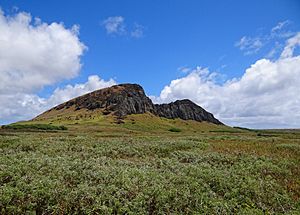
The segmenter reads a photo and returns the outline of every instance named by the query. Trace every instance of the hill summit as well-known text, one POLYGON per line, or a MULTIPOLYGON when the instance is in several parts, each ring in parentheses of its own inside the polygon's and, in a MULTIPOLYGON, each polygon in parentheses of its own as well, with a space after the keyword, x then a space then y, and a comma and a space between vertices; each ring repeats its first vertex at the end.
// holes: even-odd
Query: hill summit
POLYGON ((135 114, 151 113, 156 116, 171 119, 179 118, 185 120, 193 120, 201 122, 204 121, 216 124, 223 124, 213 116, 213 115, 191 101, 187 99, 174 101, 168 104, 154 104, 149 97, 147 97, 142 87, 137 84, 120 84, 114 86, 94 91, 70 100, 55 107, 43 113, 35 118, 34 120, 40 120, 49 116, 54 116, 56 112, 61 116, 68 110, 77 111, 84 109, 88 111, 99 111, 104 115, 112 115, 120 119, 121 119, 128 115, 135 114))

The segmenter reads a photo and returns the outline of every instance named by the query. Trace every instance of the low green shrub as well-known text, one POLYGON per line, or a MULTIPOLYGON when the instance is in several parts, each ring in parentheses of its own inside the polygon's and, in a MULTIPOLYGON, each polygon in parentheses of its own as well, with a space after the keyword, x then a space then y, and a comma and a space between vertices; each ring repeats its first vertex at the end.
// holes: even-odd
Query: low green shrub
POLYGON ((181 129, 177 128, 170 128, 169 131, 172 132, 181 132, 181 129))
POLYGON ((3 124, 2 129, 11 129, 15 130, 20 129, 26 129, 43 130, 67 130, 67 127, 63 126, 64 125, 58 126, 47 124, 11 124, 9 125, 4 125, 3 124))
POLYGON ((299 198, 299 153, 300 139, 295 133, 290 136, 295 138, 279 139, 273 144, 273 138, 259 138, 255 135, 246 133, 235 135, 219 133, 199 133, 194 136, 185 136, 183 131, 180 135, 150 136, 151 135, 123 137, 109 136, 103 132, 104 137, 97 132, 82 133, 70 131, 57 134, 49 132, 2 132, 0 139, 0 214, 299 214, 300 209, 299 198))
POLYGON ((298 144, 280 144, 276 145, 277 150, 278 149, 282 149, 294 151, 300 151, 300 145, 298 144))

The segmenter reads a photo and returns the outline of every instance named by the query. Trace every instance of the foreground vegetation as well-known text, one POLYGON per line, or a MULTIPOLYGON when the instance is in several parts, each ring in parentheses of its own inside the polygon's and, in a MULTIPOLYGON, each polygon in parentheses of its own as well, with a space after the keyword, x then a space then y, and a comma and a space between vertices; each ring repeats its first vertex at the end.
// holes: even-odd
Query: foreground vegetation
POLYGON ((49 131, 39 132, 10 130, 4 129, 0 130, 0 214, 124 214, 234 214, 299 214, 300 208, 300 131, 251 131, 240 129, 219 129, 192 131, 188 132, 178 123, 160 132, 148 133, 141 131, 141 126, 129 119, 127 124, 114 125, 116 131, 84 129, 75 126, 65 131, 49 131))

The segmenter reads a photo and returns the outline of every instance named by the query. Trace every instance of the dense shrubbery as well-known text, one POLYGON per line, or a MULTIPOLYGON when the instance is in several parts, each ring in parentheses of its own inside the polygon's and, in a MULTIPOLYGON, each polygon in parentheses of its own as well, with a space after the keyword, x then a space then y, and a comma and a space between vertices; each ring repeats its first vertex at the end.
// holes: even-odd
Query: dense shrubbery
POLYGON ((8 125, 4 125, 3 124, 2 129, 15 129, 13 130, 22 129, 27 129, 44 130, 67 130, 67 127, 63 126, 57 126, 49 124, 12 124, 8 125))
POLYGON ((282 142, 291 140, 278 139, 278 144, 269 143, 267 138, 262 139, 255 136, 219 136, 209 133, 200 136, 174 137, 139 137, 105 138, 91 134, 72 136, 68 133, 62 133, 58 136, 52 133, 17 133, 13 134, 0 135, 0 214, 23 214, 27 213, 46 214, 192 214, 271 214, 288 213, 293 214, 300 210, 299 197, 299 154, 287 149, 296 148, 300 143, 298 137, 294 139, 292 145, 281 145, 282 142), (258 151, 262 154, 253 154, 254 150, 258 151))

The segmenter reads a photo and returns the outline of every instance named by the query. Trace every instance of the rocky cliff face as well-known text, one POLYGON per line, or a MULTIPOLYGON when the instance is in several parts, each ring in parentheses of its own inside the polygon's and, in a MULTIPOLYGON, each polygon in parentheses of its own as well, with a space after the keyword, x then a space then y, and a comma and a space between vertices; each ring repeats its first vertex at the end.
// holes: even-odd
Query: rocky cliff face
POLYGON ((144 91, 142 87, 136 84, 121 84, 117 85, 92 92, 88 94, 78 97, 67 102, 59 105, 50 110, 59 110, 64 108, 68 108, 75 105, 75 110, 83 109, 84 108, 89 110, 102 109, 103 114, 112 114, 121 117, 131 114, 140 114, 148 112, 154 113, 154 105, 150 99, 146 96, 144 91))
POLYGON ((150 98, 147 97, 142 87, 136 84, 120 84, 107 88, 98 90, 73 99, 57 106, 46 112, 65 109, 72 107, 76 110, 84 109, 91 110, 100 109, 104 115, 111 114, 117 116, 118 118, 122 118, 127 115, 132 114, 140 114, 149 112, 160 117, 163 117, 171 119, 179 118, 185 120, 207 121, 216 124, 222 124, 219 120, 215 119, 213 115, 191 101, 186 99, 177 101, 167 104, 156 104, 154 105, 150 98))
POLYGON ((176 118, 180 118, 186 120, 206 121, 209 122, 216 124, 222 124, 219 120, 215 119, 213 115, 191 101, 187 99, 183 99, 185 100, 178 100, 174 102, 172 102, 168 104, 156 104, 155 107, 156 113, 158 116, 172 119, 176 118))

